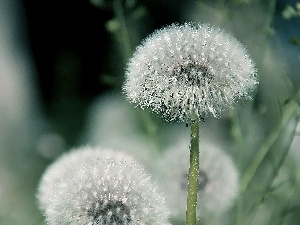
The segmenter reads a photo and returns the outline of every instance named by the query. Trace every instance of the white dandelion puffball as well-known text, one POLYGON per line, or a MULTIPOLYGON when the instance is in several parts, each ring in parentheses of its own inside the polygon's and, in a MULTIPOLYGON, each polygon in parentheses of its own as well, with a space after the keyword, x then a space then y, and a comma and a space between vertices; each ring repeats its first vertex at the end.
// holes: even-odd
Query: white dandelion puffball
MULTIPOLYGON (((230 158, 216 146, 203 143, 205 144, 201 144, 201 151, 199 161, 198 199, 197 212, 197 217, 204 218, 214 215, 220 215, 232 206, 237 195, 238 191, 238 173, 230 158)), ((162 172, 160 178, 164 185, 166 192, 167 201, 170 205, 172 215, 176 218, 185 218, 188 181, 189 161, 188 143, 182 141, 177 145, 170 148, 165 152, 164 156, 159 164, 159 168, 162 172)))
POLYGON ((173 120, 186 122, 192 121, 195 115, 201 118, 211 115, 219 117, 221 112, 230 106, 239 99, 248 98, 250 93, 258 83, 255 66, 244 46, 235 38, 231 35, 217 28, 204 24, 197 24, 187 23, 183 25, 172 25, 157 31, 144 40, 144 41, 136 50, 127 67, 125 81, 123 88, 128 100, 135 105, 144 108, 149 108, 169 121, 173 120))
MULTIPOLYGON (((65 153, 61 156, 48 167, 44 173, 39 184, 37 195, 39 206, 44 211, 48 204, 48 202, 52 195, 56 185, 60 182, 60 180, 65 178, 71 170, 78 168, 85 163, 90 161, 99 157, 103 158, 107 158, 111 157, 114 152, 113 150, 99 147, 97 148, 93 148, 86 146, 87 147, 75 148, 70 151, 65 153)), ((130 156, 118 152, 114 154, 114 158, 124 159, 129 160, 134 160, 130 156)))
MULTIPOLYGON (((44 201, 44 210, 47 224, 54 225, 58 224, 87 225, 105 224, 126 225, 142 225, 151 224, 156 225, 163 224, 168 224, 169 210, 166 205, 164 196, 160 193, 157 186, 151 181, 151 177, 145 172, 141 166, 136 163, 132 157, 110 150, 95 152, 99 150, 86 149, 88 150, 78 150, 62 157, 60 164, 69 164, 68 159, 70 155, 70 165, 63 175, 58 175, 59 180, 50 185, 52 190, 48 195, 47 201, 44 201), (77 156, 77 166, 74 162, 77 156), (104 155, 99 153, 104 151, 104 155)), ((57 166, 54 173, 57 173, 59 165, 57 166)), ((41 182, 46 186, 49 182, 41 182)))

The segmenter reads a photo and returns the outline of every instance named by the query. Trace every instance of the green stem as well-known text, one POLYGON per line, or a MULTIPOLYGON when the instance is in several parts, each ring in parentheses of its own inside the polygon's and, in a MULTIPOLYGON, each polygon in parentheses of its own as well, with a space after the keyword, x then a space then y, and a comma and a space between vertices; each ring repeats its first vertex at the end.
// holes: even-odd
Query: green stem
MULTIPOLYGON (((132 54, 132 49, 128 28, 126 23, 126 19, 123 6, 122 4, 122 0, 114 0, 113 3, 113 11, 116 18, 120 25, 120 31, 115 34, 119 41, 121 45, 122 43, 121 50, 121 51, 123 55, 123 64, 126 65, 128 61, 132 54)), ((148 111, 141 111, 140 115, 146 127, 146 130, 147 134, 151 136, 151 137, 155 142, 156 146, 159 151, 161 151, 157 134, 157 127, 155 123, 151 118, 148 111)), ((120 81, 118 82, 123 82, 123 78, 118 80, 120 81)))
POLYGON ((257 170, 259 166, 265 157, 280 134, 283 129, 293 116, 295 116, 295 113, 299 113, 299 105, 298 100, 299 102, 300 90, 296 95, 296 99, 292 99, 285 107, 286 107, 283 113, 283 116, 280 122, 271 133, 261 147, 258 152, 256 156, 246 171, 244 175, 244 179, 242 180, 241 189, 241 193, 239 194, 243 194, 246 190, 247 189, 249 184, 257 170))
POLYGON ((129 34, 126 23, 126 19, 124 13, 122 2, 121 0, 114 0, 113 5, 113 10, 116 17, 120 25, 120 34, 123 46, 123 48, 121 48, 123 53, 124 64, 126 64, 128 60, 131 55, 132 50, 130 40, 129 34))
MULTIPOLYGON (((232 134, 235 140, 235 144, 236 142, 239 150, 238 165, 239 171, 242 171, 242 167, 244 156, 244 151, 241 151, 241 149, 245 149, 246 148, 245 144, 245 140, 242 131, 242 127, 241 129, 239 118, 237 113, 236 110, 233 110, 232 113, 232 134)), ((235 219, 235 224, 238 225, 241 217, 243 204, 243 196, 241 195, 239 195, 237 201, 235 219)))
POLYGON ((275 180, 279 173, 279 171, 288 155, 293 139, 295 135, 296 130, 296 126, 298 122, 298 120, 299 115, 297 115, 297 119, 294 120, 295 124, 293 124, 293 130, 289 137, 289 142, 285 148, 285 149, 280 159, 272 173, 272 175, 269 179, 267 183, 267 186, 264 191, 262 195, 259 199, 260 204, 262 204, 267 194, 271 191, 274 180, 275 180), (295 122, 296 120, 297 122, 295 122))
MULTIPOLYGON (((300 206, 295 206, 295 199, 297 199, 297 197, 296 197, 298 193, 300 179, 299 175, 299 171, 295 172, 297 173, 296 176, 297 176, 295 181, 294 182, 294 189, 288 200, 287 199, 286 205, 283 210, 282 215, 278 224, 282 225, 283 223, 284 225, 284 220, 285 220, 289 213, 293 212, 293 210, 298 208, 300 206)), ((297 171, 297 168, 296 169, 297 171)))
MULTIPOLYGON (((291 118, 293 119, 289 122, 292 123, 292 127, 293 125, 292 131, 289 135, 287 143, 285 147, 284 146, 285 149, 279 161, 276 165, 275 169, 273 171, 271 176, 266 183, 268 185, 264 189, 256 204, 252 206, 251 211, 255 209, 257 214, 259 206, 263 204, 264 201, 267 196, 272 190, 272 188, 274 181, 278 175, 280 170, 288 155, 293 139, 296 133, 296 127, 299 121, 300 114, 298 113, 300 112, 295 112, 295 118, 291 118)), ((290 126, 288 125, 287 125, 288 127, 290 126)))
POLYGON ((267 11, 268 15, 265 26, 266 26, 266 30, 268 31, 268 30, 272 29, 272 28, 274 17, 276 5, 276 0, 270 0, 266 3, 268 4, 267 7, 267 11))
POLYGON ((196 223, 196 213, 197 199, 198 187, 199 165, 199 120, 197 117, 194 122, 194 123, 191 124, 190 155, 190 162, 188 188, 187 206, 186 217, 186 225, 195 225, 196 223))

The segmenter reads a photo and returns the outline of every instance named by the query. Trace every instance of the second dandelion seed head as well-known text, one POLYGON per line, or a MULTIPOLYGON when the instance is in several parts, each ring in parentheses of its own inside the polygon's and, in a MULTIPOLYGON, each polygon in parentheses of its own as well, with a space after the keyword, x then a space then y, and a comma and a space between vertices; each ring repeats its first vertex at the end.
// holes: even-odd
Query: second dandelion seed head
POLYGON ((197 24, 187 23, 183 25, 172 25, 157 31, 144 40, 144 41, 136 50, 127 67, 126 74, 126 79, 123 89, 129 101, 142 108, 149 108, 169 121, 176 121, 191 122, 195 115, 199 118, 204 118, 209 115, 220 116, 220 112, 229 107, 240 98, 248 98, 251 92, 257 84, 256 69, 247 51, 241 43, 231 35, 221 30, 206 24, 197 24))
POLYGON ((150 175, 129 155, 119 152, 99 147, 95 149, 87 147, 77 149, 66 153, 49 167, 44 174, 39 186, 37 195, 40 208, 44 213, 47 224, 51 225, 62 224, 80 224, 93 225, 97 224, 102 225, 112 224, 125 225, 143 225, 147 224, 160 225, 168 225, 169 211, 167 207, 163 193, 160 192, 158 187, 152 180, 150 175))

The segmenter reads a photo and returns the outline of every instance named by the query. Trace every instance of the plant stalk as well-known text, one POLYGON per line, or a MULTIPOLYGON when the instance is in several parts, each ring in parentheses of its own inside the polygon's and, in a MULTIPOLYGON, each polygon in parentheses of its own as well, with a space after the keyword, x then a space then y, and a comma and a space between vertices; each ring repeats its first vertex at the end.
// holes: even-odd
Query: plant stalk
POLYGON ((120 33, 115 34, 118 35, 120 35, 120 39, 122 46, 121 51, 122 49, 124 63, 126 64, 132 53, 131 43, 130 41, 129 32, 127 27, 125 15, 122 3, 122 0, 114 0, 113 5, 113 10, 116 17, 120 25, 120 33))
POLYGON ((295 116, 295 113, 299 113, 299 107, 300 89, 295 96, 296 100, 292 99, 285 107, 282 118, 280 122, 274 129, 266 139, 266 140, 262 145, 259 150, 252 162, 249 166, 245 173, 241 183, 240 192, 242 194, 244 194, 253 178, 259 166, 269 152, 272 146, 275 142, 276 140, 279 136, 283 129, 288 123, 291 119, 291 118, 295 116))
POLYGON ((188 181, 188 191, 187 202, 186 221, 186 225, 195 225, 196 223, 196 215, 197 199, 198 187, 199 165, 199 121, 198 116, 193 123, 191 123, 190 149, 190 163, 188 181))

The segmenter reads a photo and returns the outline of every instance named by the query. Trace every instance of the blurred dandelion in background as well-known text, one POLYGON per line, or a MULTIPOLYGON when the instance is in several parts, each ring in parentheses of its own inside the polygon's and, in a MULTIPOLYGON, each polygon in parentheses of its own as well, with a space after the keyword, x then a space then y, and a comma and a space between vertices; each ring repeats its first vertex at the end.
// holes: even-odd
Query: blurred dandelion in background
MULTIPOLYGON (((232 207, 237 196, 239 183, 238 172, 232 160, 220 147, 215 144, 207 143, 203 142, 201 146, 200 160, 199 165, 198 196, 199 201, 197 207, 197 212, 198 218, 206 219, 218 216, 232 207)), ((184 221, 186 208, 185 204, 181 204, 187 199, 188 175, 189 163, 188 138, 179 140, 168 148, 161 159, 158 164, 156 173, 160 181, 164 186, 167 195, 167 199, 171 209, 172 215, 176 220, 184 221)))

